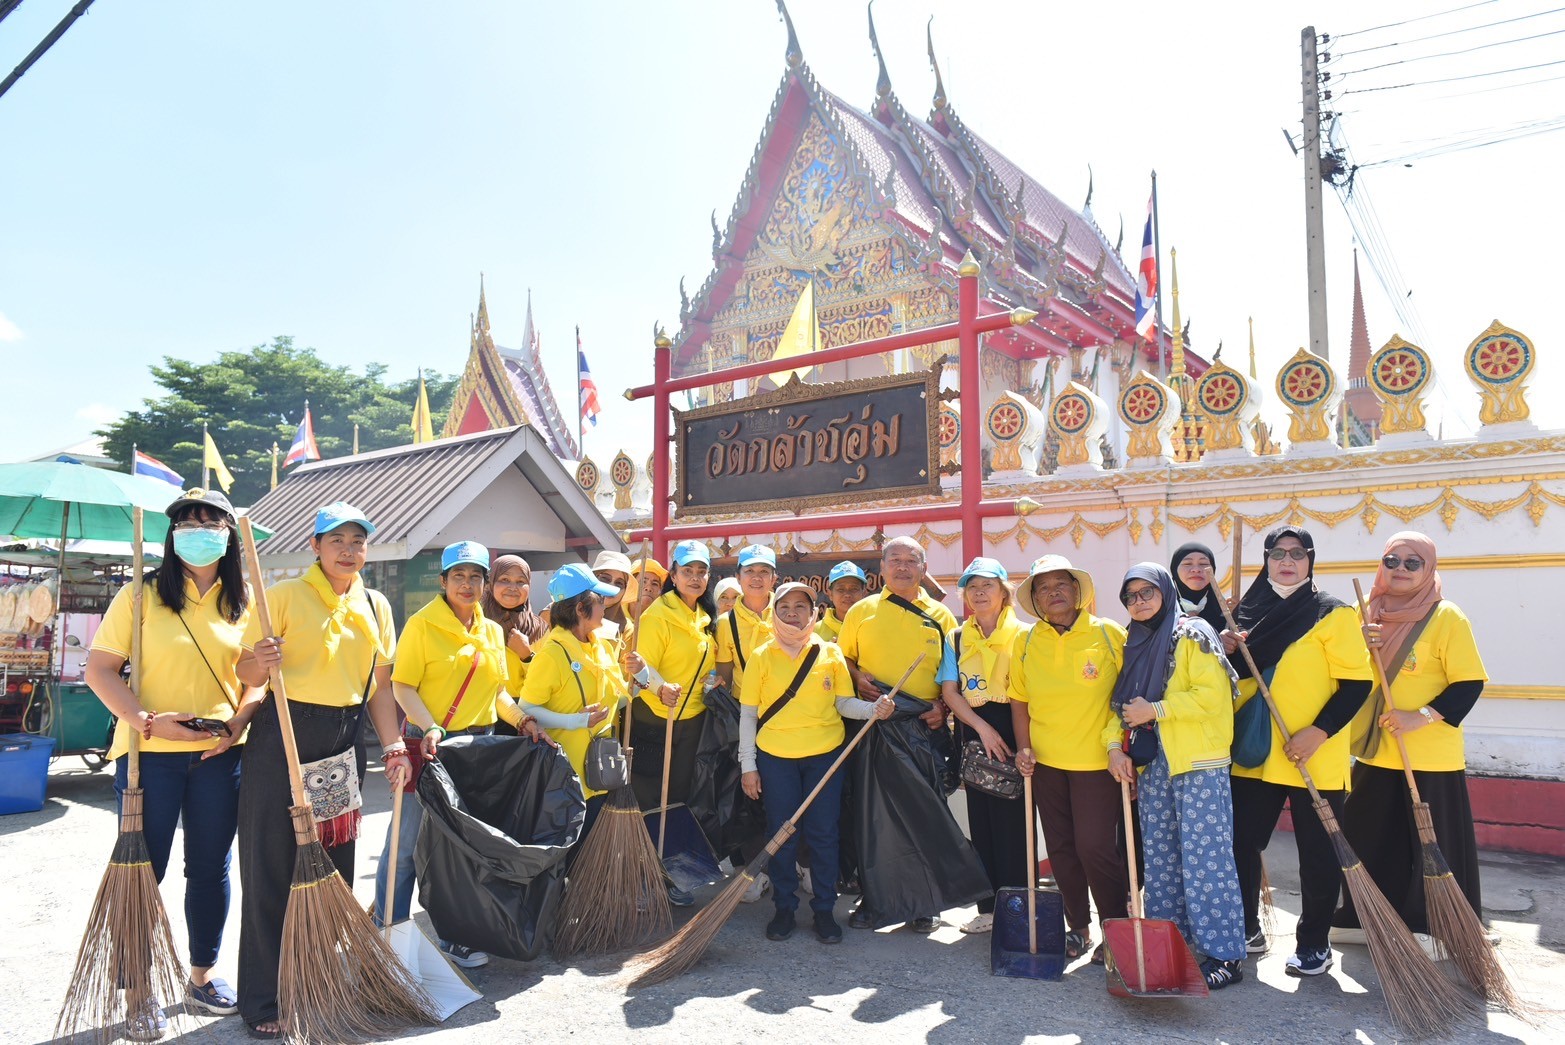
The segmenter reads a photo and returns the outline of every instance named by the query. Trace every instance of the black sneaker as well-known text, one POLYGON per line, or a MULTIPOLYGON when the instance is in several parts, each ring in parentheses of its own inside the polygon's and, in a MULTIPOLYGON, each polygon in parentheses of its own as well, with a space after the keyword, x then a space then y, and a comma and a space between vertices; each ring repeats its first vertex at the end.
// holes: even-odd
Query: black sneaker
POLYGON ((910 924, 912 931, 921 934, 929 934, 941 927, 941 919, 937 916, 915 918, 910 924))
POLYGON ((840 943, 842 938, 842 930, 830 911, 816 911, 814 915, 814 927, 820 942, 829 945, 840 943))
POLYGON ((475 968, 484 966, 489 962, 489 954, 460 944, 448 943, 442 943, 439 948, 453 964, 463 968, 475 968))
POLYGON ((1251 955, 1263 954, 1267 952, 1269 948, 1268 941, 1263 930, 1259 929, 1246 937, 1246 952, 1251 955))
POLYGON ((1238 961, 1223 961, 1208 957, 1201 964, 1201 970, 1209 990, 1215 991, 1243 980, 1242 964, 1238 961))
POLYGON ((874 929, 877 919, 876 913, 861 901, 850 914, 849 927, 856 929, 874 929))
POLYGON ((785 940, 791 936, 796 926, 796 919, 795 910, 777 910, 774 916, 766 926, 765 933, 767 939, 773 941, 780 941, 785 940))
POLYGON ((1330 948, 1313 950, 1300 951, 1286 959, 1285 973, 1295 976, 1317 976, 1325 973, 1332 967, 1334 960, 1330 948))

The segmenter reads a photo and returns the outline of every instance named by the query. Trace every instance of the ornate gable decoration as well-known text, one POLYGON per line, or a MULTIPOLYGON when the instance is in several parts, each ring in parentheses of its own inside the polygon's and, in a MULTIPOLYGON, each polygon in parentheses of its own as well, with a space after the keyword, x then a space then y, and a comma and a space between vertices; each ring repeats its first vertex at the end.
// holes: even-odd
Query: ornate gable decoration
POLYGON ((1531 413, 1524 393, 1536 361, 1532 343, 1525 335, 1494 320, 1488 328, 1468 346, 1464 362, 1466 371, 1482 397, 1480 420, 1485 425, 1525 421, 1531 413))

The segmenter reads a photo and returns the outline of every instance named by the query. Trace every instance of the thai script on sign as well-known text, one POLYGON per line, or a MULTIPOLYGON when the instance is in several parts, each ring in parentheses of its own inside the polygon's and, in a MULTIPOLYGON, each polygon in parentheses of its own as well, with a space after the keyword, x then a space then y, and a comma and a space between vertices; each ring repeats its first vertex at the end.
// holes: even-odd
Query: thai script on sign
POLYGON ((729 429, 718 430, 719 441, 714 441, 706 453, 705 472, 708 479, 768 472, 784 472, 792 468, 840 462, 857 466, 852 474, 842 477, 843 488, 862 484, 869 475, 864 460, 896 455, 900 447, 901 415, 894 415, 886 420, 873 418, 874 403, 864 404, 856 421, 851 412, 811 424, 812 414, 796 414, 783 420, 784 431, 770 437, 744 434, 745 420, 741 415, 729 429))

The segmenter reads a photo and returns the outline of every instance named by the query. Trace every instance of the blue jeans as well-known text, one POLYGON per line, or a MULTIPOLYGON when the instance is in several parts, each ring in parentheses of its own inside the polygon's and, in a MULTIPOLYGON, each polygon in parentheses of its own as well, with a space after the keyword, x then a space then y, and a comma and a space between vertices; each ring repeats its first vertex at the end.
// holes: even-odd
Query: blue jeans
MULTIPOLYGON (((812 868, 819 869, 811 874, 813 892, 810 907, 817 912, 832 912, 837 899, 835 873, 839 860, 839 827, 842 774, 833 774, 800 820, 798 833, 792 834, 771 859, 767 870, 773 884, 773 899, 777 911, 794 911, 798 905, 797 891, 799 883, 796 862, 798 836, 801 832, 810 847, 812 868)), ((760 773, 768 836, 774 835, 835 761, 839 748, 823 754, 801 758, 782 758, 757 750, 757 768, 760 773)))
MULTIPOLYGON (((176 826, 183 822, 184 836, 185 909, 190 965, 203 969, 216 964, 230 902, 230 852, 236 835, 242 747, 236 746, 204 762, 199 752, 143 752, 140 757, 140 784, 143 791, 144 834, 156 878, 161 884, 168 866, 176 826)), ((116 759, 115 788, 121 798, 128 782, 128 758, 116 759)))

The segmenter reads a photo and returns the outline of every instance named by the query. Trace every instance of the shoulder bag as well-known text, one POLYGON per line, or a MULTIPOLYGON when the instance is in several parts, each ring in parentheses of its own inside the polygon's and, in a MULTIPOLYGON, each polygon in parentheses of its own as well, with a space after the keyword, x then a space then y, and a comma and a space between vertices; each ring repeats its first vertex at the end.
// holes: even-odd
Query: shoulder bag
MULTIPOLYGON (((329 848, 355 840, 358 836, 362 813, 362 796, 357 761, 359 740, 343 752, 299 765, 305 791, 313 812, 319 838, 323 846, 329 848)), ((353 734, 359 738, 363 712, 366 707, 378 662, 378 642, 362 694, 353 734)), ((378 612, 366 593, 375 621, 379 624, 378 612)))
MULTIPOLYGON (((588 789, 600 792, 606 792, 627 786, 629 782, 629 767, 621 743, 611 735, 595 735, 589 741, 583 763, 583 782, 588 789)), ((562 643, 555 642, 568 662, 568 668, 577 685, 583 711, 589 706, 580 677, 581 665, 572 659, 562 643)))

